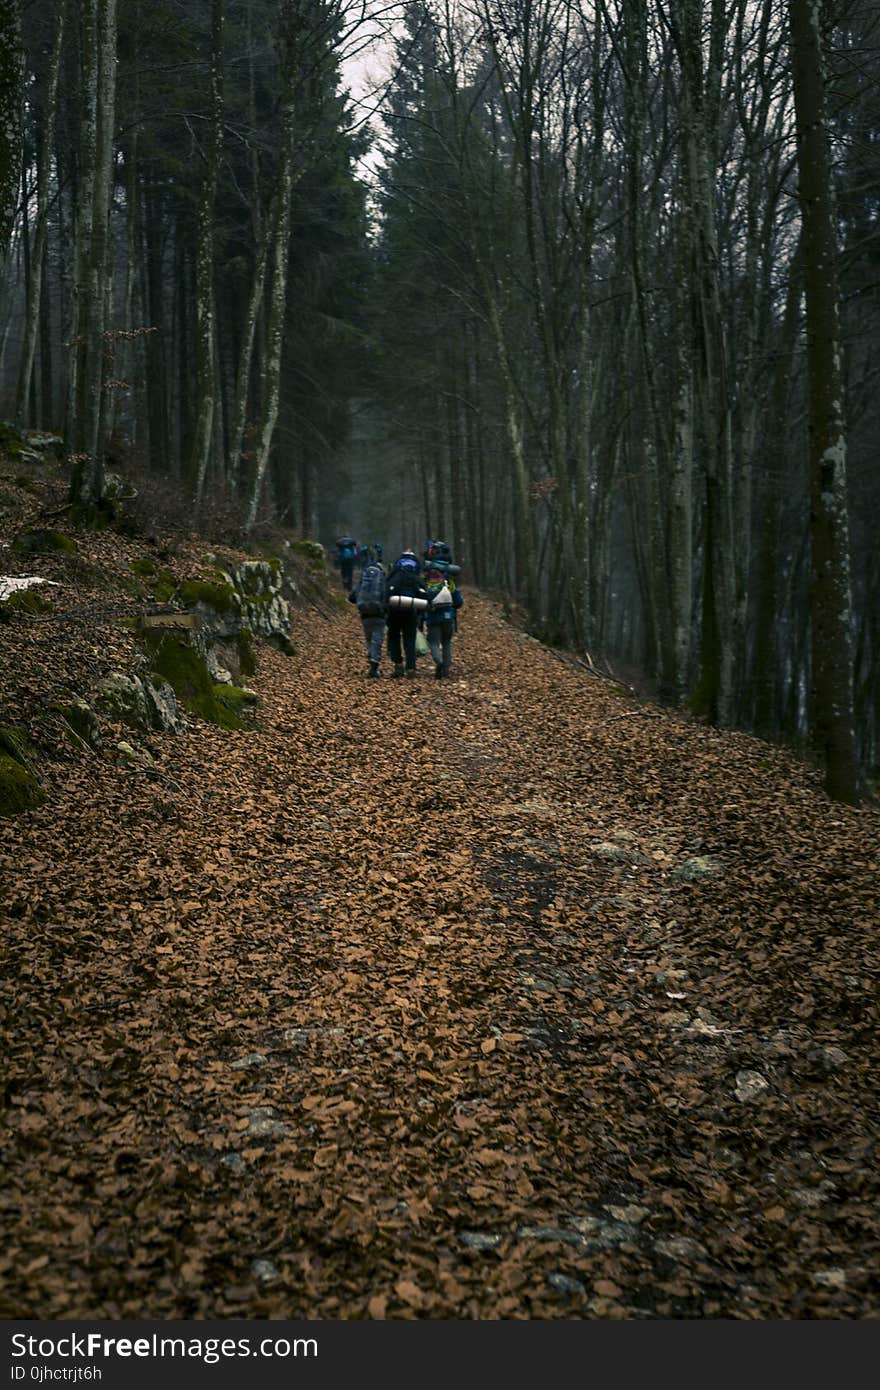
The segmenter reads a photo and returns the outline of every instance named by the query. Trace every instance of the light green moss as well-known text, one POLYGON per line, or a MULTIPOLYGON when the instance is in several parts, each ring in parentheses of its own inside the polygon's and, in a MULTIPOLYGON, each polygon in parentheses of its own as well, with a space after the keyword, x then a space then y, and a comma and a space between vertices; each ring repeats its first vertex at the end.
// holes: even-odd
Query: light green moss
POLYGON ((135 574, 141 577, 148 578, 154 578, 158 572, 158 565, 151 557, 145 556, 130 562, 130 567, 135 574))
POLYGON ((180 585, 179 596, 182 603, 189 605, 200 603, 221 613, 228 612, 232 607, 237 606, 237 596, 233 587, 225 583, 215 583, 199 580, 189 580, 180 585))
POLYGON ((225 727, 238 728, 246 727, 243 717, 251 712, 256 702, 253 692, 228 684, 215 684, 212 688, 214 700, 226 717, 214 720, 225 727))
POLYGON ((165 634, 147 632, 145 641, 151 653, 153 670, 170 684, 181 704, 195 715, 222 727, 236 729, 246 727, 239 714, 247 702, 253 703, 253 698, 235 687, 215 685, 212 681, 205 661, 187 641, 165 634))

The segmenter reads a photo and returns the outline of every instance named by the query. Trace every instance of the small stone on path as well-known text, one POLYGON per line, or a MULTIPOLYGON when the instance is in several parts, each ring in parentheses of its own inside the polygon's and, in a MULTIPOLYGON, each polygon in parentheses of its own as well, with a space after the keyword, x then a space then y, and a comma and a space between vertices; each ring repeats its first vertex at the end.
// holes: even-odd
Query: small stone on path
POLYGON ((586 1294, 585 1286, 580 1280, 557 1271, 553 1271, 547 1275, 547 1283, 558 1292, 567 1295, 586 1294))
POLYGON ((470 1231, 459 1232, 459 1241, 469 1248, 477 1250, 486 1250, 493 1249, 499 1245, 503 1239, 502 1235, 493 1233, 470 1231))
POLYGON ((736 1077, 735 1094, 737 1099, 744 1103, 755 1099, 769 1089, 769 1082, 759 1073, 748 1070, 742 1070, 737 1073, 736 1077))

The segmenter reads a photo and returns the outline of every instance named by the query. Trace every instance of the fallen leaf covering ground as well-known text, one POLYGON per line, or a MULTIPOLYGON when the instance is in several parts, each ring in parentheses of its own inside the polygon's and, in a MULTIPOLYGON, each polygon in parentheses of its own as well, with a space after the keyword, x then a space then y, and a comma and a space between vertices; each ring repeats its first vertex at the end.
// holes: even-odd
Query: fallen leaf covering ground
MULTIPOLYGON (((368 680, 354 611, 297 612, 294 656, 258 649, 259 732, 227 732, 196 721, 185 736, 150 736, 155 770, 61 746, 45 767, 51 797, 40 809, 0 823, 5 948, 2 1011, 4 1065, 2 1315, 37 1318, 864 1318, 878 1315, 877 811, 829 804, 811 771, 784 751, 627 698, 503 623, 498 607, 468 591, 451 681, 435 682, 423 661, 415 681, 368 680)), ((0 629, 6 711, 19 716, 129 656, 133 638, 109 620, 0 629)), ((90 540, 92 563, 123 569, 136 544, 107 535, 90 540)), ((96 611, 103 602, 82 576, 54 602, 96 611)))

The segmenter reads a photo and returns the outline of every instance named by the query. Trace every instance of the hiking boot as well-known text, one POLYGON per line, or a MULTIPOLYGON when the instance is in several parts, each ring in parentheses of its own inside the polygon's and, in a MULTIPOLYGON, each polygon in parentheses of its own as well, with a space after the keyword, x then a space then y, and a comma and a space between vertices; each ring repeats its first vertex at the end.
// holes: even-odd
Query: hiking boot
POLYGON ((416 677, 417 673, 415 668, 411 667, 406 669, 405 674, 407 678, 412 678, 416 677))
POLYGON ((370 662, 369 666, 368 677, 375 678, 379 676, 379 669, 378 662, 370 662))
POLYGON ((435 666, 435 670, 434 674, 436 679, 441 679, 444 674, 444 669, 441 663, 437 663, 435 666))
POLYGON ((395 664, 392 673, 393 677, 402 677, 404 674, 404 668, 401 662, 400 664, 395 664))

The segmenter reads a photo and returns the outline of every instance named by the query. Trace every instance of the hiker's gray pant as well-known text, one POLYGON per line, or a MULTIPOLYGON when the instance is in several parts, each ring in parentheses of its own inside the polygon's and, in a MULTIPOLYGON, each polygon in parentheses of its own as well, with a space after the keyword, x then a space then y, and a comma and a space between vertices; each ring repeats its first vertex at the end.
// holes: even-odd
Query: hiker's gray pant
POLYGON ((442 622, 427 627, 427 638, 434 663, 443 666, 444 673, 448 673, 451 666, 451 653, 453 630, 453 622, 442 622))
POLYGON ((372 662, 378 663, 381 659, 385 630, 385 618, 381 616, 362 617, 363 629, 368 658, 372 662))

